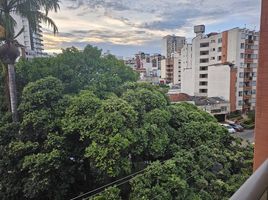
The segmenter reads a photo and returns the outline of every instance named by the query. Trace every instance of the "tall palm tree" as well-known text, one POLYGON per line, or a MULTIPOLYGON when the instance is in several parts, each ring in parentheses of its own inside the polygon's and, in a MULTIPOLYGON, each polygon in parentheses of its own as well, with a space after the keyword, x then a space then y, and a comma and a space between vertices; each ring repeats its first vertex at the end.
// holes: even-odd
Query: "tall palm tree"
POLYGON ((52 19, 48 17, 48 12, 52 10, 56 12, 59 10, 59 0, 0 0, 0 41, 2 45, 0 47, 0 59, 6 68, 7 75, 9 93, 10 107, 12 114, 13 121, 18 122, 17 109, 16 83, 15 80, 15 69, 14 65, 17 58, 19 57, 20 53, 18 48, 21 46, 16 40, 19 35, 23 33, 24 29, 23 27, 19 32, 15 33, 16 26, 16 22, 13 16, 18 15, 24 18, 28 19, 31 31, 36 32, 38 28, 39 23, 45 23, 53 29, 54 34, 58 32, 57 26, 52 19))

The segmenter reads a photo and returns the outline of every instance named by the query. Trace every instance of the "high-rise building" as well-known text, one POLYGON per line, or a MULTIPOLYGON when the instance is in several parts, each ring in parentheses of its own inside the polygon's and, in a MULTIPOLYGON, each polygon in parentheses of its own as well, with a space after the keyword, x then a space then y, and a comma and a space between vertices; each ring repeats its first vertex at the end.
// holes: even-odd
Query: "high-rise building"
POLYGON ((16 38, 17 42, 23 46, 24 46, 21 50, 21 56, 26 57, 24 58, 30 59, 36 57, 41 57, 46 55, 43 51, 43 44, 42 33, 42 29, 41 25, 38 25, 35 32, 30 28, 29 23, 27 19, 18 15, 13 15, 13 17, 17 23, 15 29, 15 33, 17 33, 23 28, 24 28, 23 32, 16 38))
MULTIPOLYGON (((182 81, 181 88, 182 92, 195 96, 205 96, 210 97, 209 94, 210 86, 215 86, 208 83, 209 79, 209 68, 219 64, 231 66, 236 69, 236 77, 233 76, 234 70, 230 69, 232 80, 232 84, 230 87, 230 92, 235 91, 235 98, 230 98, 233 102, 229 103, 235 105, 234 109, 239 110, 247 111, 251 109, 255 109, 256 91, 256 80, 258 57, 258 50, 259 32, 247 29, 236 28, 219 33, 204 34, 205 27, 202 25, 195 27, 196 36, 192 41, 192 45, 186 45, 183 47, 181 56, 182 60, 182 81)), ((218 79, 220 81, 225 79, 224 75, 218 79)), ((218 67, 214 69, 222 70, 218 67)))
POLYGON ((172 35, 168 35, 164 37, 163 36, 162 43, 162 55, 166 57, 166 58, 170 58, 172 54, 176 53, 180 53, 182 49, 186 42, 186 38, 184 37, 172 35))
POLYGON ((172 35, 166 35, 162 40, 162 52, 165 57, 165 60, 162 60, 161 67, 161 79, 167 83, 170 83, 175 85, 179 85, 181 82, 181 51, 182 49, 186 43, 186 38, 184 37, 172 35))

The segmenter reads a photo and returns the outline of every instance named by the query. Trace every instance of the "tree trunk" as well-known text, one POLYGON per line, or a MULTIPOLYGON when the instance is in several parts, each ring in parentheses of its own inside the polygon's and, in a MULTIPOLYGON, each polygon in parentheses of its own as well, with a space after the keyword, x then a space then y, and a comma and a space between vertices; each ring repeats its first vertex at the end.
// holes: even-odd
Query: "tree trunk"
POLYGON ((17 105, 17 95, 16 86, 15 73, 15 69, 14 64, 8 64, 8 74, 9 88, 10 104, 12 115, 13 122, 18 122, 18 118, 17 105))

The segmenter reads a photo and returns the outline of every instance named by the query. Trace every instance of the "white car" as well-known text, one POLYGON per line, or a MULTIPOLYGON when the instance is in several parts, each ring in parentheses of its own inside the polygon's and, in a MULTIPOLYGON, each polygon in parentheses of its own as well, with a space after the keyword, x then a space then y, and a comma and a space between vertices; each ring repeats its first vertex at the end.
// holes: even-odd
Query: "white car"
POLYGON ((236 133, 236 130, 234 128, 227 124, 220 124, 223 126, 227 129, 229 133, 236 133))

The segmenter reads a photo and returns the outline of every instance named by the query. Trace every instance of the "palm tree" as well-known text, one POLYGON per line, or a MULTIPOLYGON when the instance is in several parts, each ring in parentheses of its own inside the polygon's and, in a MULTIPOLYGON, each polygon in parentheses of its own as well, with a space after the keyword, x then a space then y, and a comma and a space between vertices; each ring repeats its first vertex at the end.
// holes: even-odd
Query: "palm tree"
POLYGON ((31 31, 36 32, 38 28, 39 23, 45 23, 53 29, 54 34, 58 32, 57 26, 52 19, 48 17, 48 12, 52 10, 57 12, 59 8, 59 0, 0 0, 0 41, 2 45, 0 47, 0 61, 4 64, 6 73, 6 77, 8 84, 9 97, 10 105, 10 109, 12 113, 12 118, 14 122, 18 122, 17 107, 16 85, 15 76, 15 69, 14 65, 17 58, 19 57, 20 53, 18 48, 21 46, 16 40, 19 35, 23 33, 24 29, 23 27, 18 33, 15 33, 16 23, 13 17, 14 15, 18 15, 24 18, 28 19, 31 31))

